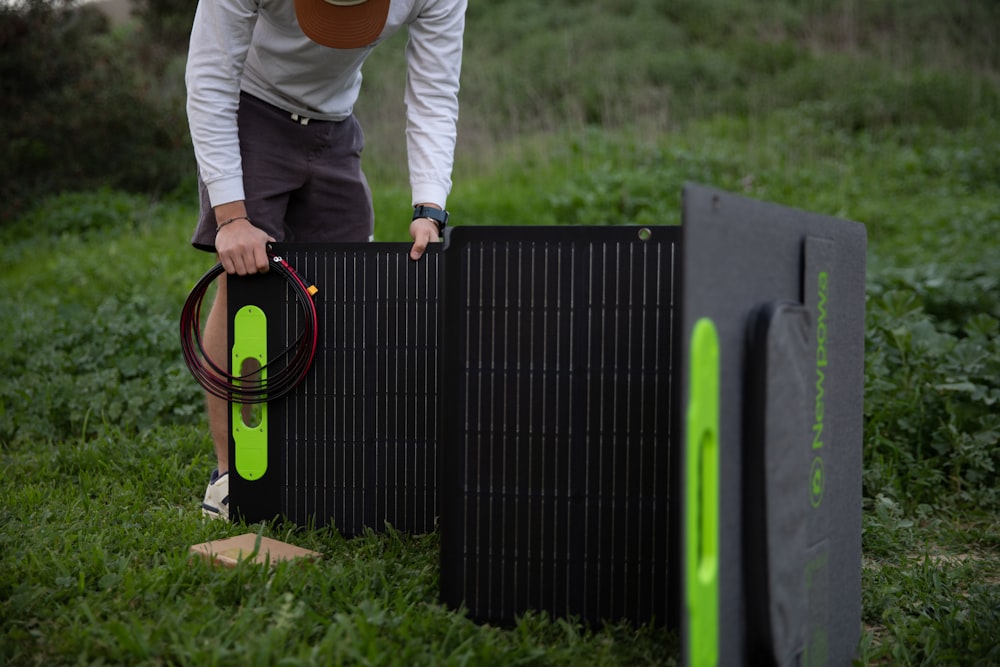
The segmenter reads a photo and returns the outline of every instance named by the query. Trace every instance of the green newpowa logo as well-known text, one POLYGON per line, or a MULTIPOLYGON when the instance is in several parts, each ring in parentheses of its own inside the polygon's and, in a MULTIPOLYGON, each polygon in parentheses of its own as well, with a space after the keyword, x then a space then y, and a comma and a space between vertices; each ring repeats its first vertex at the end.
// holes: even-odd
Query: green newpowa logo
POLYGON ((818 275, 816 339, 816 371, 814 416, 812 448, 815 454, 811 465, 809 485, 811 505, 816 509, 821 504, 825 487, 825 467, 822 455, 824 443, 825 383, 826 377, 825 370, 828 364, 827 349, 828 326, 827 321, 827 300, 828 274, 821 271, 818 275))

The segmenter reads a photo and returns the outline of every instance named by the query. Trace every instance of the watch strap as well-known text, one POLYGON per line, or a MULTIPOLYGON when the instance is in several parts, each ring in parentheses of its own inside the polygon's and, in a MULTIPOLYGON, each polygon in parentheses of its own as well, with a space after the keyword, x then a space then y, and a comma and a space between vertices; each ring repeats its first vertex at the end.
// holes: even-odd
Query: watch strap
POLYGON ((427 218, 434 220, 438 227, 439 232, 443 231, 447 225, 449 214, 446 210, 439 209, 431 206, 417 205, 414 209, 412 220, 427 218))

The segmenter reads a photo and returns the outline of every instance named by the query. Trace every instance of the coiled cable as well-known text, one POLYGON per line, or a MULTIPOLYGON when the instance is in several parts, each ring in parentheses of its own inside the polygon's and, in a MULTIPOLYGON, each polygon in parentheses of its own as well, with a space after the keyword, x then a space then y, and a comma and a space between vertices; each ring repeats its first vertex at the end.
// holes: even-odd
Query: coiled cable
POLYGON ((291 346, 276 356, 275 361, 244 375, 234 375, 224 366, 209 358, 204 348, 201 332, 201 306, 211 284, 224 270, 221 264, 217 264, 202 276, 191 291, 181 311, 180 324, 181 345, 186 365, 199 384, 211 395, 239 404, 254 404, 274 400, 288 393, 303 380, 315 358, 318 338, 318 318, 313 296, 317 291, 314 285, 308 286, 291 266, 281 257, 269 252, 270 268, 288 282, 303 313, 303 329, 291 346), (283 365, 277 366, 281 360, 287 360, 283 365))

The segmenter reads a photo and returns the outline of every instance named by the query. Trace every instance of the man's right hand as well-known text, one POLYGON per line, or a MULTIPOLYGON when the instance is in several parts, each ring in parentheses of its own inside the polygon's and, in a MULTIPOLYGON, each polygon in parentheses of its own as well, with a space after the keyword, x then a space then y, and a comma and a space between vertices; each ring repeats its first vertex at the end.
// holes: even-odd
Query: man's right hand
POLYGON ((215 244, 220 263, 228 274, 246 275, 268 271, 269 261, 266 249, 267 244, 276 241, 273 237, 253 225, 242 206, 225 205, 216 208, 217 224, 221 225, 216 234, 215 244))

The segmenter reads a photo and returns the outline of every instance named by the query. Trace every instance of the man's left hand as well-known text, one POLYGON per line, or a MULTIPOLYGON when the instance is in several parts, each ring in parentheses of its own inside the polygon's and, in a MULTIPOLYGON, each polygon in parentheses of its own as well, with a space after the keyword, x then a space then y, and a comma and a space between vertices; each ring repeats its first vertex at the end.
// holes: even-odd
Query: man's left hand
POLYGON ((419 218, 412 221, 409 228, 410 234, 414 241, 410 254, 410 258, 414 260, 419 260, 425 252, 429 243, 440 240, 437 222, 429 218, 419 218))

